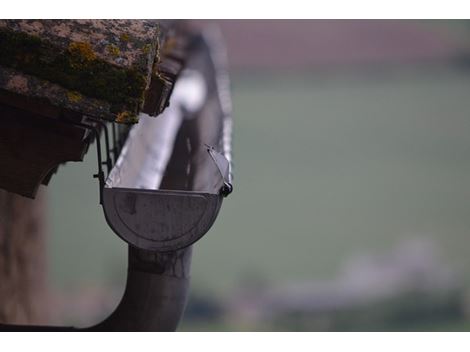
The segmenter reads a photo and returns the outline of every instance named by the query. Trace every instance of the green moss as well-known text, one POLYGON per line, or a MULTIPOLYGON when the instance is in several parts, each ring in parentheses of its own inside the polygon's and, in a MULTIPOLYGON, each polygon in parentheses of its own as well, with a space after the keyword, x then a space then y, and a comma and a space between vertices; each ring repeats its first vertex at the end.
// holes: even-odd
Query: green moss
POLYGON ((98 58, 89 44, 80 42, 71 43, 68 48, 60 48, 49 41, 38 37, 15 31, 0 29, 0 64, 60 85, 70 90, 79 92, 83 95, 107 101, 111 104, 111 112, 116 113, 127 111, 136 115, 142 103, 142 94, 146 86, 146 78, 144 74, 133 68, 123 68, 98 58))

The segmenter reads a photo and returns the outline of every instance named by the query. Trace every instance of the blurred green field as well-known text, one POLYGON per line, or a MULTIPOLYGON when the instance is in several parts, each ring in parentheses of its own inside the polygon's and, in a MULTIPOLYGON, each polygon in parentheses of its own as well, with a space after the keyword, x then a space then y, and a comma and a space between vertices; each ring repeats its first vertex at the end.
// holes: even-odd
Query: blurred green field
MULTIPOLYGON (((192 291, 224 298, 245 284, 254 281, 276 284, 335 276, 342 264, 352 256, 373 251, 384 251, 405 238, 431 238, 439 244, 445 261, 464 273, 466 284, 470 283, 470 93, 470 72, 449 66, 394 67, 358 72, 317 73, 274 72, 233 74, 235 191, 225 202, 216 224, 206 236, 195 245, 192 274, 192 291)), ((49 278, 52 286, 60 290, 76 291, 84 286, 124 287, 126 265, 126 246, 108 228, 98 202, 98 185, 92 177, 96 163, 93 146, 84 163, 72 163, 60 168, 47 189, 50 201, 49 278)))

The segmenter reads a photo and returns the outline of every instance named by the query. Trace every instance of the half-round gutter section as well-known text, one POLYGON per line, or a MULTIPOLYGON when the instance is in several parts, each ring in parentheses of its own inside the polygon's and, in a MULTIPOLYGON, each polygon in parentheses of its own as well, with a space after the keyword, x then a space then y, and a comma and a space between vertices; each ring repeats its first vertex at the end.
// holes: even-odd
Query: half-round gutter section
MULTIPOLYGON (((207 146, 215 147, 227 160, 231 161, 231 111, 228 82, 225 65, 221 38, 214 32, 208 32, 195 40, 196 45, 185 71, 175 87, 169 108, 158 119, 140 118, 141 122, 132 129, 118 161, 106 183, 104 201, 109 190, 122 188, 142 189, 142 193, 152 189, 180 192, 192 192, 206 194, 214 199, 217 208, 211 210, 212 218, 203 220, 206 228, 201 231, 203 235, 215 220, 222 201, 220 191, 226 182, 231 180, 231 166, 226 167, 229 173, 222 175, 219 167, 207 152, 207 146)), ((169 247, 160 247, 156 250, 148 250, 152 245, 130 245, 128 275, 125 292, 119 305, 109 318, 91 329, 96 330, 171 331, 176 329, 183 314, 187 299, 192 248, 191 244, 199 238, 186 239, 181 235, 169 247)), ((183 223, 188 220, 180 216, 174 224, 183 223)), ((127 230, 133 226, 126 224, 127 230)))

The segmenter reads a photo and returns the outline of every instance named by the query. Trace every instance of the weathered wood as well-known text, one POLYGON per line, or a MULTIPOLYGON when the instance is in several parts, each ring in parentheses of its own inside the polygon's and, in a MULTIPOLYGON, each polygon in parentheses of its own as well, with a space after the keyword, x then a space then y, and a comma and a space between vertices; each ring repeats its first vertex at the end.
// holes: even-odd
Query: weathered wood
POLYGON ((44 98, 52 105, 100 118, 123 123, 132 123, 137 121, 137 115, 142 109, 154 116, 160 113, 167 103, 174 81, 182 66, 179 61, 173 75, 168 75, 166 69, 160 71, 160 66, 174 65, 170 63, 164 64, 163 57, 168 57, 167 61, 173 60, 168 54, 173 46, 181 52, 182 46, 173 44, 180 42, 175 31, 170 33, 155 20, 0 20, 0 89, 12 92, 28 97, 44 98), (171 44, 163 50, 168 39, 171 44))
POLYGON ((155 116, 161 113, 169 104, 169 100, 176 81, 185 63, 189 51, 188 44, 188 35, 181 35, 172 31, 167 34, 159 52, 159 58, 154 69, 154 73, 160 79, 153 79, 147 92, 142 111, 151 116, 155 116))
MULTIPOLYGON (((53 119, 12 107, 0 104, 0 114, 2 127, 0 129, 0 188, 28 197, 34 197, 41 182, 47 181, 47 176, 61 163, 68 161, 82 161, 89 143, 86 137, 87 131, 58 119, 53 119)), ((14 96, 10 96, 11 101, 14 101, 14 96)), ((54 111, 47 111, 52 116, 54 111)), ((41 106, 37 105, 38 110, 41 110, 41 106)))
POLYGON ((44 214, 45 210, 44 198, 42 194, 34 201, 5 191, 0 190, 0 318, 0 323, 29 324, 45 323, 47 311, 45 295, 45 265, 44 214))

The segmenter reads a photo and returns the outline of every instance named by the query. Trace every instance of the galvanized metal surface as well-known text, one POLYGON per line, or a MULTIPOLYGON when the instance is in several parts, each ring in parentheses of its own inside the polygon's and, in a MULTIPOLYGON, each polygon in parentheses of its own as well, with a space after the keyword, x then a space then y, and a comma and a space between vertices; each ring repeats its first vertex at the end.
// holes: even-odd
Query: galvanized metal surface
POLYGON ((121 301, 116 309, 105 321, 89 329, 95 331, 175 331, 182 316, 187 302, 187 296, 189 291, 192 248, 188 247, 182 250, 165 253, 141 250, 129 246, 129 265, 127 282, 125 291, 121 301))
POLYGON ((145 114, 140 114, 140 122, 131 128, 123 146, 117 161, 106 179, 106 188, 126 188, 149 189, 158 189, 161 182, 173 150, 177 134, 184 120, 189 114, 194 115, 204 104, 206 97, 206 84, 203 77, 197 70, 185 69, 175 86, 170 105, 164 113, 157 119, 150 118, 145 114))
MULTIPOLYGON (((187 164, 183 175, 174 175, 174 177, 188 177, 187 182, 174 191, 159 189, 176 139, 177 133, 183 122, 192 120, 199 126, 202 122, 199 114, 207 98, 207 88, 209 84, 198 71, 188 68, 182 75, 175 87, 170 106, 159 119, 155 120, 142 116, 141 123, 132 128, 116 164, 108 176, 103 192, 103 208, 107 222, 116 234, 131 245, 141 249, 157 251, 169 251, 181 249, 190 245, 199 239, 209 230, 216 218, 229 183, 229 163, 223 154, 217 152, 212 146, 201 144, 200 140, 188 137, 184 142, 189 149, 196 145, 198 152, 193 154, 187 164), (187 190, 190 175, 208 168, 213 171, 205 173, 204 184, 187 190)), ((224 121, 224 115, 220 115, 219 122, 211 121, 212 125, 202 126, 207 130, 224 131, 220 126, 224 121)))
POLYGON ((103 205, 107 222, 119 237, 137 248, 156 251, 174 251, 188 246, 202 237, 210 228, 215 220, 222 202, 222 197, 217 194, 181 191, 139 190, 120 188, 105 188, 103 194, 103 205))

